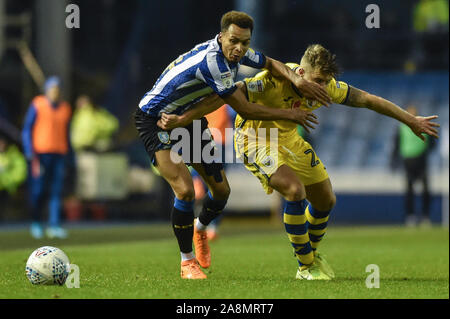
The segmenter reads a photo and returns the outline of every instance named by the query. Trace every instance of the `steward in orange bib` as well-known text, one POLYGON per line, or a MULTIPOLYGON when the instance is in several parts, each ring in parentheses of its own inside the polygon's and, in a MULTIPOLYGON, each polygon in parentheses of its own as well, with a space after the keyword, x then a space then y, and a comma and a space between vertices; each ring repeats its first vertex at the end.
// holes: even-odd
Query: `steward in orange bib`
POLYGON ((45 81, 44 89, 45 95, 39 95, 33 99, 26 115, 22 136, 25 155, 28 161, 30 170, 30 189, 32 213, 31 235, 35 238, 43 238, 42 219, 43 211, 47 198, 49 201, 49 224, 47 230, 47 236, 51 238, 63 238, 67 236, 66 231, 60 227, 61 200, 66 162, 66 156, 70 150, 69 127, 72 113, 70 105, 66 102, 60 99, 60 81, 58 77, 52 76, 45 81))

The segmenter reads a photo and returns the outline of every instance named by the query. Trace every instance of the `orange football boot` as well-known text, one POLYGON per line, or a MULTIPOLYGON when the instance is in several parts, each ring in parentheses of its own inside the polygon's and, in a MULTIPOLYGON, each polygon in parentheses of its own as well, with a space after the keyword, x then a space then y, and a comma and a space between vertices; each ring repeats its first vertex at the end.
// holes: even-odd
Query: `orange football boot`
POLYGON ((196 259, 194 257, 193 259, 187 260, 181 262, 181 278, 186 279, 206 279, 207 277, 202 271, 196 259))
POLYGON ((207 231, 207 236, 209 241, 213 241, 217 240, 219 236, 216 230, 210 229, 208 230, 207 231))
POLYGON ((198 261, 201 267, 205 268, 209 268, 211 263, 211 255, 209 246, 208 242, 208 238, 207 231, 201 231, 197 230, 196 225, 196 219, 194 222, 194 234, 193 239, 195 250, 195 254, 198 261))

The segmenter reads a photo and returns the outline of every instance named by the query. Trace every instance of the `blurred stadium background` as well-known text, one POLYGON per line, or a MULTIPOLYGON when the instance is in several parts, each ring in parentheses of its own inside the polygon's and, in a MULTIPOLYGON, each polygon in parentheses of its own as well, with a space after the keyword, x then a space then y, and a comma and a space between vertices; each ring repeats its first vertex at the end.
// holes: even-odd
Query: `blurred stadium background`
MULTIPOLYGON (((380 28, 367 29, 365 23, 369 1, 350 0, 346 1, 257 0, 212 1, 81 0, 77 1, 53 0, 0 0, 0 129, 20 146, 20 135, 26 111, 32 98, 39 93, 43 77, 56 74, 62 78, 64 96, 73 106, 77 97, 86 94, 116 117, 120 124, 110 149, 78 156, 66 179, 64 214, 66 224, 84 222, 168 221, 172 195, 166 183, 151 170, 146 153, 132 122, 132 114, 144 93, 149 90, 164 68, 180 54, 190 49, 196 44, 212 38, 219 32, 219 21, 223 13, 232 9, 244 11, 253 16, 256 23, 252 47, 283 62, 298 62, 308 43, 320 43, 335 53, 343 72, 340 79, 354 86, 386 98, 405 108, 411 104, 416 105, 421 115, 438 114, 441 126, 440 139, 430 155, 431 220, 448 226, 449 97, 448 84, 448 11, 443 18, 427 15, 425 24, 421 23, 417 12, 418 0, 376 1, 380 8, 380 28), (65 21, 70 12, 65 12, 69 2, 78 5, 80 12, 80 28, 66 28, 65 21)), ((330 220, 338 224, 399 224, 404 222, 404 176, 401 170, 393 171, 389 167, 397 122, 370 111, 334 105, 329 109, 322 108, 316 112, 321 123, 308 138, 327 167, 337 196, 337 203, 330 220)), ((272 216, 277 214, 278 197, 265 195, 257 180, 242 165, 234 164, 227 169, 232 192, 225 214, 229 216, 272 216)), ((0 227, 26 224, 30 219, 27 202, 28 190, 25 182, 15 194, 2 198, 0 209, 0 227)), ((256 71, 246 69, 240 78, 256 71)))

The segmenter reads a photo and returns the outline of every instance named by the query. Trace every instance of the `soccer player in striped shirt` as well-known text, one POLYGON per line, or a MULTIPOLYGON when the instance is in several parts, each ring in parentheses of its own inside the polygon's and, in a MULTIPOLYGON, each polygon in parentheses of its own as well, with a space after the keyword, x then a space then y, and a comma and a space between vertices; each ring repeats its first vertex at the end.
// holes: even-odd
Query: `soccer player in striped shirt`
MULTIPOLYGON (((259 179, 267 195, 276 190, 286 199, 283 219, 286 231, 299 265, 296 278, 310 280, 331 280, 334 276, 334 272, 317 249, 326 232, 329 215, 335 204, 336 200, 325 166, 314 151, 311 145, 298 135, 296 125, 287 121, 262 121, 249 119, 242 115, 237 115, 235 123, 235 148, 237 156, 243 158, 245 167, 259 179), (278 128, 278 149, 270 148, 270 143, 260 143, 259 137, 253 138, 259 128, 278 128), (247 161, 251 157, 254 161, 247 161)), ((318 43, 307 48, 299 64, 289 63, 287 64, 294 72, 324 87, 334 103, 361 108, 367 108, 405 123, 418 138, 424 139, 423 133, 437 138, 437 123, 432 122, 437 116, 422 117, 412 115, 389 101, 361 90, 335 79, 338 71, 334 55, 318 43)), ((236 84, 251 102, 266 105, 274 105, 285 109, 298 108, 311 111, 322 106, 322 103, 307 98, 288 82, 275 76, 267 70, 236 84)), ((195 107, 180 116, 172 115, 163 115, 159 125, 168 128, 185 125, 220 106, 220 102, 208 106, 203 100, 195 107)), ((306 124, 305 129, 309 131, 306 124)))
MULTIPOLYGON (((213 39, 195 46, 192 50, 180 56, 167 67, 158 79, 151 90, 144 95, 135 114, 135 125, 153 163, 174 191, 175 200, 171 218, 173 228, 181 253, 181 278, 202 279, 207 278, 199 266, 207 269, 210 265, 210 252, 207 240, 206 227, 225 207, 230 192, 230 188, 221 163, 206 163, 202 158, 198 161, 198 156, 202 154, 202 149, 210 142, 196 137, 196 127, 192 124, 186 127, 190 140, 189 156, 182 157, 170 149, 182 140, 170 132, 159 128, 157 122, 163 113, 181 115, 197 102, 214 92, 218 94, 212 99, 223 100, 246 118, 262 120, 287 120, 303 125, 314 120, 309 113, 300 109, 288 110, 249 103, 242 91, 238 90, 234 80, 240 64, 260 69, 264 68, 291 83, 306 96, 327 105, 331 101, 325 89, 316 83, 305 80, 282 63, 249 48, 253 26, 253 19, 243 12, 230 11, 222 16, 221 23, 221 32, 213 39), (194 189, 191 176, 185 164, 191 165, 203 178, 209 189, 200 214, 194 225, 194 189), (192 250, 193 235, 196 257, 192 250), (196 147, 200 142, 202 147, 196 147)), ((200 132, 207 130, 207 120, 202 118, 200 132)))

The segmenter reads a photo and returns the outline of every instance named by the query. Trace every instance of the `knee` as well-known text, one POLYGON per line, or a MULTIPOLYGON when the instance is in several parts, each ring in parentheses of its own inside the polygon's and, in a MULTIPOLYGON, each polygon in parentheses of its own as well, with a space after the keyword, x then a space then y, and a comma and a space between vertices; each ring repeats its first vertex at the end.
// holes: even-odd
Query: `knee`
POLYGON ((334 207, 336 203, 336 197, 334 193, 332 193, 321 200, 321 202, 316 206, 317 205, 313 205, 314 208, 320 211, 326 212, 327 211, 331 211, 334 207))
POLYGON ((212 194, 214 199, 219 200, 226 200, 229 198, 231 191, 230 186, 227 184, 223 184, 218 187, 214 187, 212 190, 212 194))
POLYGON ((331 193, 330 198, 329 196, 328 207, 328 211, 333 209, 336 204, 336 197, 334 193, 331 193))
POLYGON ((193 201, 195 198, 195 192, 193 187, 190 187, 186 185, 183 185, 177 189, 175 193, 177 198, 182 200, 185 201, 193 201))
POLYGON ((292 183, 285 188, 284 196, 286 200, 293 201, 297 201, 302 200, 305 198, 305 194, 304 189, 301 184, 293 183, 292 183))

